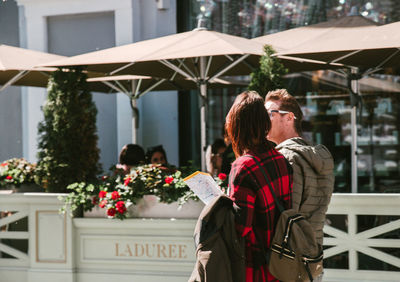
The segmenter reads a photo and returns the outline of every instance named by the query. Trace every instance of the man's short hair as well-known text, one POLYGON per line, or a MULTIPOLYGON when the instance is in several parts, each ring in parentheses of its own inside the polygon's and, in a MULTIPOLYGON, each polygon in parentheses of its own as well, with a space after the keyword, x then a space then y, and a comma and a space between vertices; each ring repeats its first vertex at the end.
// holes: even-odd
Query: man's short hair
POLYGON ((298 134, 301 135, 302 133, 302 126, 303 113, 299 104, 295 98, 291 95, 290 95, 286 89, 276 89, 278 90, 270 91, 268 92, 265 98, 265 102, 270 101, 280 102, 280 106, 279 110, 282 110, 292 112, 296 118, 294 124, 295 129, 298 134))

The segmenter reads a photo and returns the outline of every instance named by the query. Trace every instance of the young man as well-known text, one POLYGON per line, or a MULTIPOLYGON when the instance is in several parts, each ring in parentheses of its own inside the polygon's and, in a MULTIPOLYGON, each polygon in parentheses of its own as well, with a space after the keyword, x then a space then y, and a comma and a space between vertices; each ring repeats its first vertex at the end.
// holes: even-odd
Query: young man
POLYGON ((315 231, 317 242, 322 245, 323 243, 323 228, 325 219, 325 215, 333 192, 334 180, 333 170, 334 166, 333 158, 327 148, 323 145, 312 145, 301 137, 302 132, 301 123, 303 118, 303 114, 301 109, 295 98, 284 89, 277 90, 268 92, 265 99, 265 106, 269 114, 271 121, 271 129, 268 134, 267 138, 277 144, 276 149, 285 156, 293 168, 293 186, 292 207, 305 215, 315 231))

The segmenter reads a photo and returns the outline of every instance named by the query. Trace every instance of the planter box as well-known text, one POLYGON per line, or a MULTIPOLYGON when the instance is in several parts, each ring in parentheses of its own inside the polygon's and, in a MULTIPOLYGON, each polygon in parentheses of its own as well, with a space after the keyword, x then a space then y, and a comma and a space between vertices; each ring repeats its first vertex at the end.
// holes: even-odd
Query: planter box
MULTIPOLYGON (((158 198, 153 195, 146 195, 135 205, 133 205, 128 208, 128 217, 135 218, 164 218, 197 219, 201 212, 205 205, 200 201, 196 201, 190 200, 180 207, 177 202, 169 204, 159 202, 158 198)), ((106 209, 102 209, 97 206, 89 212, 84 212, 84 217, 107 217, 106 213, 106 209)))
POLYGON ((42 187, 32 183, 33 184, 21 184, 20 186, 16 186, 12 184, 2 187, 0 189, 3 193, 7 193, 3 191, 6 191, 10 193, 21 193, 40 192, 45 192, 45 191, 42 187))
POLYGON ((191 200, 181 206, 176 202, 169 204, 164 203, 160 203, 157 197, 153 195, 145 195, 142 200, 140 200, 138 204, 131 207, 129 212, 133 217, 150 218, 188 218, 197 219, 201 212, 205 205, 200 201, 195 201, 191 200))

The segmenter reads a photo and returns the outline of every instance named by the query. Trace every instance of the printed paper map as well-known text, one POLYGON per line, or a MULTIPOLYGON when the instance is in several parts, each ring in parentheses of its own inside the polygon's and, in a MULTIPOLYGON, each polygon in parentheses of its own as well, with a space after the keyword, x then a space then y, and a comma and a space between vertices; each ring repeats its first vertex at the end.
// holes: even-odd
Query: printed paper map
POLYGON ((207 205, 213 198, 223 194, 223 193, 218 185, 215 181, 210 174, 198 171, 183 179, 184 181, 189 187, 199 198, 201 200, 207 205))

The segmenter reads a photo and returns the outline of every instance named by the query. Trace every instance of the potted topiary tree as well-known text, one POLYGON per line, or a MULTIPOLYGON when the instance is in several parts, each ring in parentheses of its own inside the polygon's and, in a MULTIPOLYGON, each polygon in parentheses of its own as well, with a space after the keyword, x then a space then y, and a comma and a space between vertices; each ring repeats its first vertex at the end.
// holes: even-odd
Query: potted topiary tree
POLYGON ((99 150, 97 146, 98 136, 97 137, 96 118, 97 110, 87 86, 86 75, 79 67, 72 70, 66 71, 58 70, 52 73, 49 79, 47 100, 42 109, 44 114, 44 121, 39 124, 39 144, 38 161, 35 176, 35 181, 46 189, 47 192, 54 192, 63 193, 67 191, 66 187, 70 184, 76 182, 87 182, 96 181, 97 176, 100 171, 99 158, 99 150))
POLYGON ((275 90, 275 89, 284 88, 284 82, 283 77, 288 71, 280 61, 279 58, 271 56, 275 53, 273 48, 269 45, 265 45, 264 50, 265 54, 261 57, 260 62, 260 66, 256 69, 250 74, 251 78, 249 85, 249 90, 253 90, 258 92, 262 97, 265 97, 268 91, 275 90))

